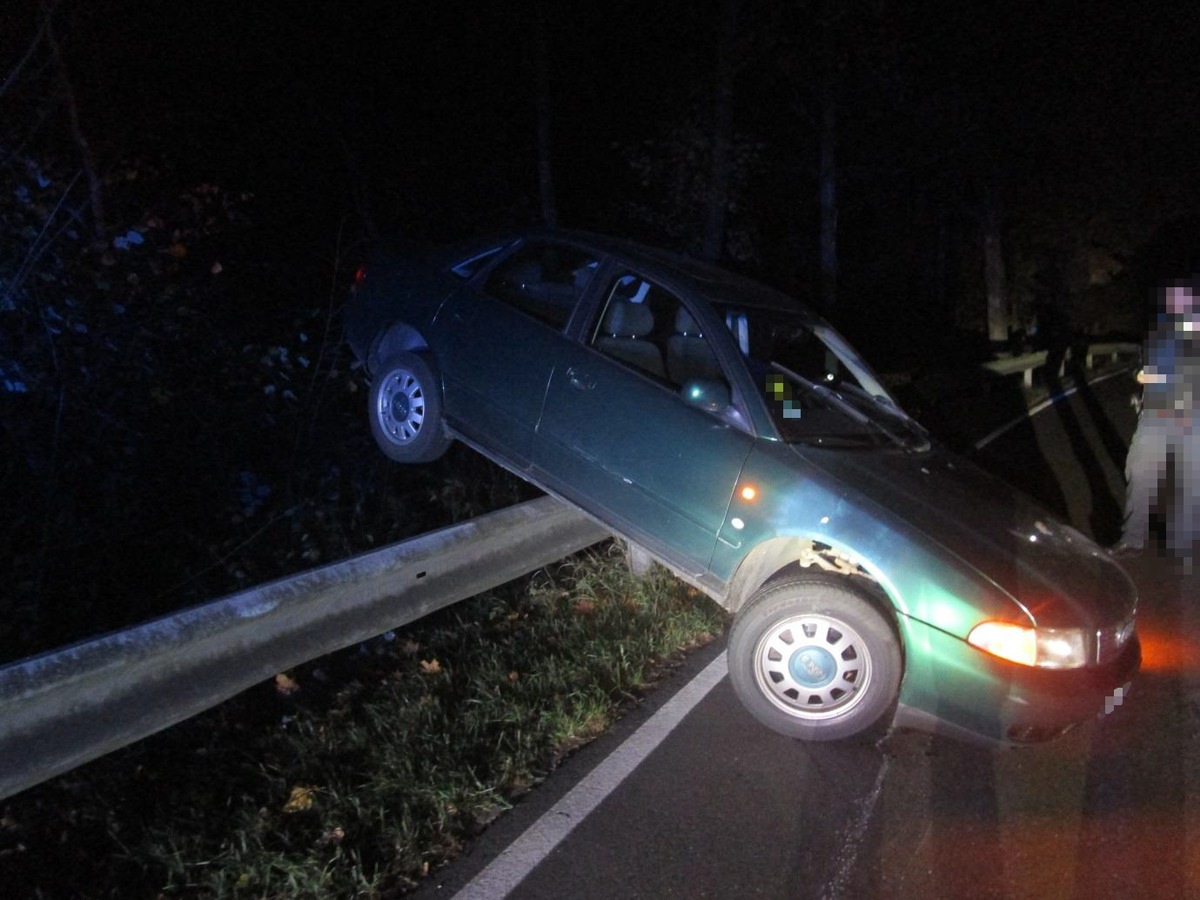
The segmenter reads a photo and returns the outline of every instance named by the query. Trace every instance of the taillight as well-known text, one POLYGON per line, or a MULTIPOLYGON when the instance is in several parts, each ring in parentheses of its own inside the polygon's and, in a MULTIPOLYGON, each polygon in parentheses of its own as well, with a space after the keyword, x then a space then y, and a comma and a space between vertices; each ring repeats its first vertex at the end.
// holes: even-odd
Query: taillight
POLYGON ((367 273, 365 266, 361 266, 356 270, 353 281, 352 291, 356 291, 360 289, 365 282, 367 273))

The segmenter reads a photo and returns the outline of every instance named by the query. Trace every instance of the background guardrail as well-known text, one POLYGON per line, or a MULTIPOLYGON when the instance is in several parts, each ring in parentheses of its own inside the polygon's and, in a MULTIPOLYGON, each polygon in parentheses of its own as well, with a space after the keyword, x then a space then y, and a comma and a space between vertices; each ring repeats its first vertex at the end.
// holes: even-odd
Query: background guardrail
MULTIPOLYGON (((1023 355, 993 360, 983 364, 983 368, 997 375, 1021 374, 1026 387, 1032 387, 1034 371, 1047 365, 1048 351, 1039 351, 1023 355)), ((1140 345, 1129 342, 1090 343, 1084 352, 1086 369, 1094 368, 1098 359, 1115 360, 1125 357, 1137 358, 1140 353, 1140 345)), ((1063 375, 1062 364, 1072 356, 1073 350, 1068 350, 1060 364, 1059 376, 1063 375)))
POLYGON ((280 672, 400 626, 537 569, 607 538, 609 532, 576 508, 547 496, 352 558, 285 578, 136 626, 0 668, 0 800, 195 715, 280 672))

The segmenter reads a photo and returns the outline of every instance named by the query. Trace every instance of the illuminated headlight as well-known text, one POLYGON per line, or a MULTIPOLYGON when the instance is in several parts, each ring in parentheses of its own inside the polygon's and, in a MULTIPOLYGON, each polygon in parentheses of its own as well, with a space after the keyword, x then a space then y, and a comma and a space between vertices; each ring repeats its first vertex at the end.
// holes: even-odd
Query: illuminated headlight
POLYGON ((1040 629, 1008 623, 989 621, 977 625, 968 636, 968 642, 973 646, 1004 659, 1024 665, 1055 669, 1083 668, 1087 661, 1086 643, 1083 630, 1077 629, 1040 629))

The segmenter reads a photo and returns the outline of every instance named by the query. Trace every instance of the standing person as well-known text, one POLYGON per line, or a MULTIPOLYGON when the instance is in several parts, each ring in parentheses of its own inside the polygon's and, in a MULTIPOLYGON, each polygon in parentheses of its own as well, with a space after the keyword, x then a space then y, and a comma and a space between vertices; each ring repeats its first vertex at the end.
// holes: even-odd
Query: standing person
POLYGON ((1200 279, 1194 279, 1169 283, 1163 292, 1164 312, 1147 340, 1143 367, 1136 378, 1144 387, 1142 407, 1126 462, 1127 489, 1122 537, 1116 549, 1117 553, 1140 552, 1148 538, 1151 506, 1157 501, 1168 501, 1169 515, 1167 522, 1167 550, 1183 559, 1189 571, 1197 533, 1200 491, 1200 371, 1200 312, 1196 296, 1200 279), (1173 469, 1175 492, 1169 499, 1163 495, 1163 484, 1173 469))

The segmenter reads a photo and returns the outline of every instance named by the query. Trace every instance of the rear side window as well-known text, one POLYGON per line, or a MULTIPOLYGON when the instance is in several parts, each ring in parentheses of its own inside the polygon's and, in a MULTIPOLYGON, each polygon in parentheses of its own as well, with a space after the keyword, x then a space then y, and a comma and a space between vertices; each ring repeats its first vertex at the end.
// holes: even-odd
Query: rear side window
POLYGON ((464 279, 470 279, 493 259, 497 253, 504 249, 504 245, 499 245, 475 254, 450 268, 450 272, 464 279))
POLYGON ((521 249, 497 266, 486 282, 485 291, 491 296, 558 330, 565 327, 576 304, 597 268, 597 261, 589 255, 576 249, 553 245, 531 245, 521 249))

